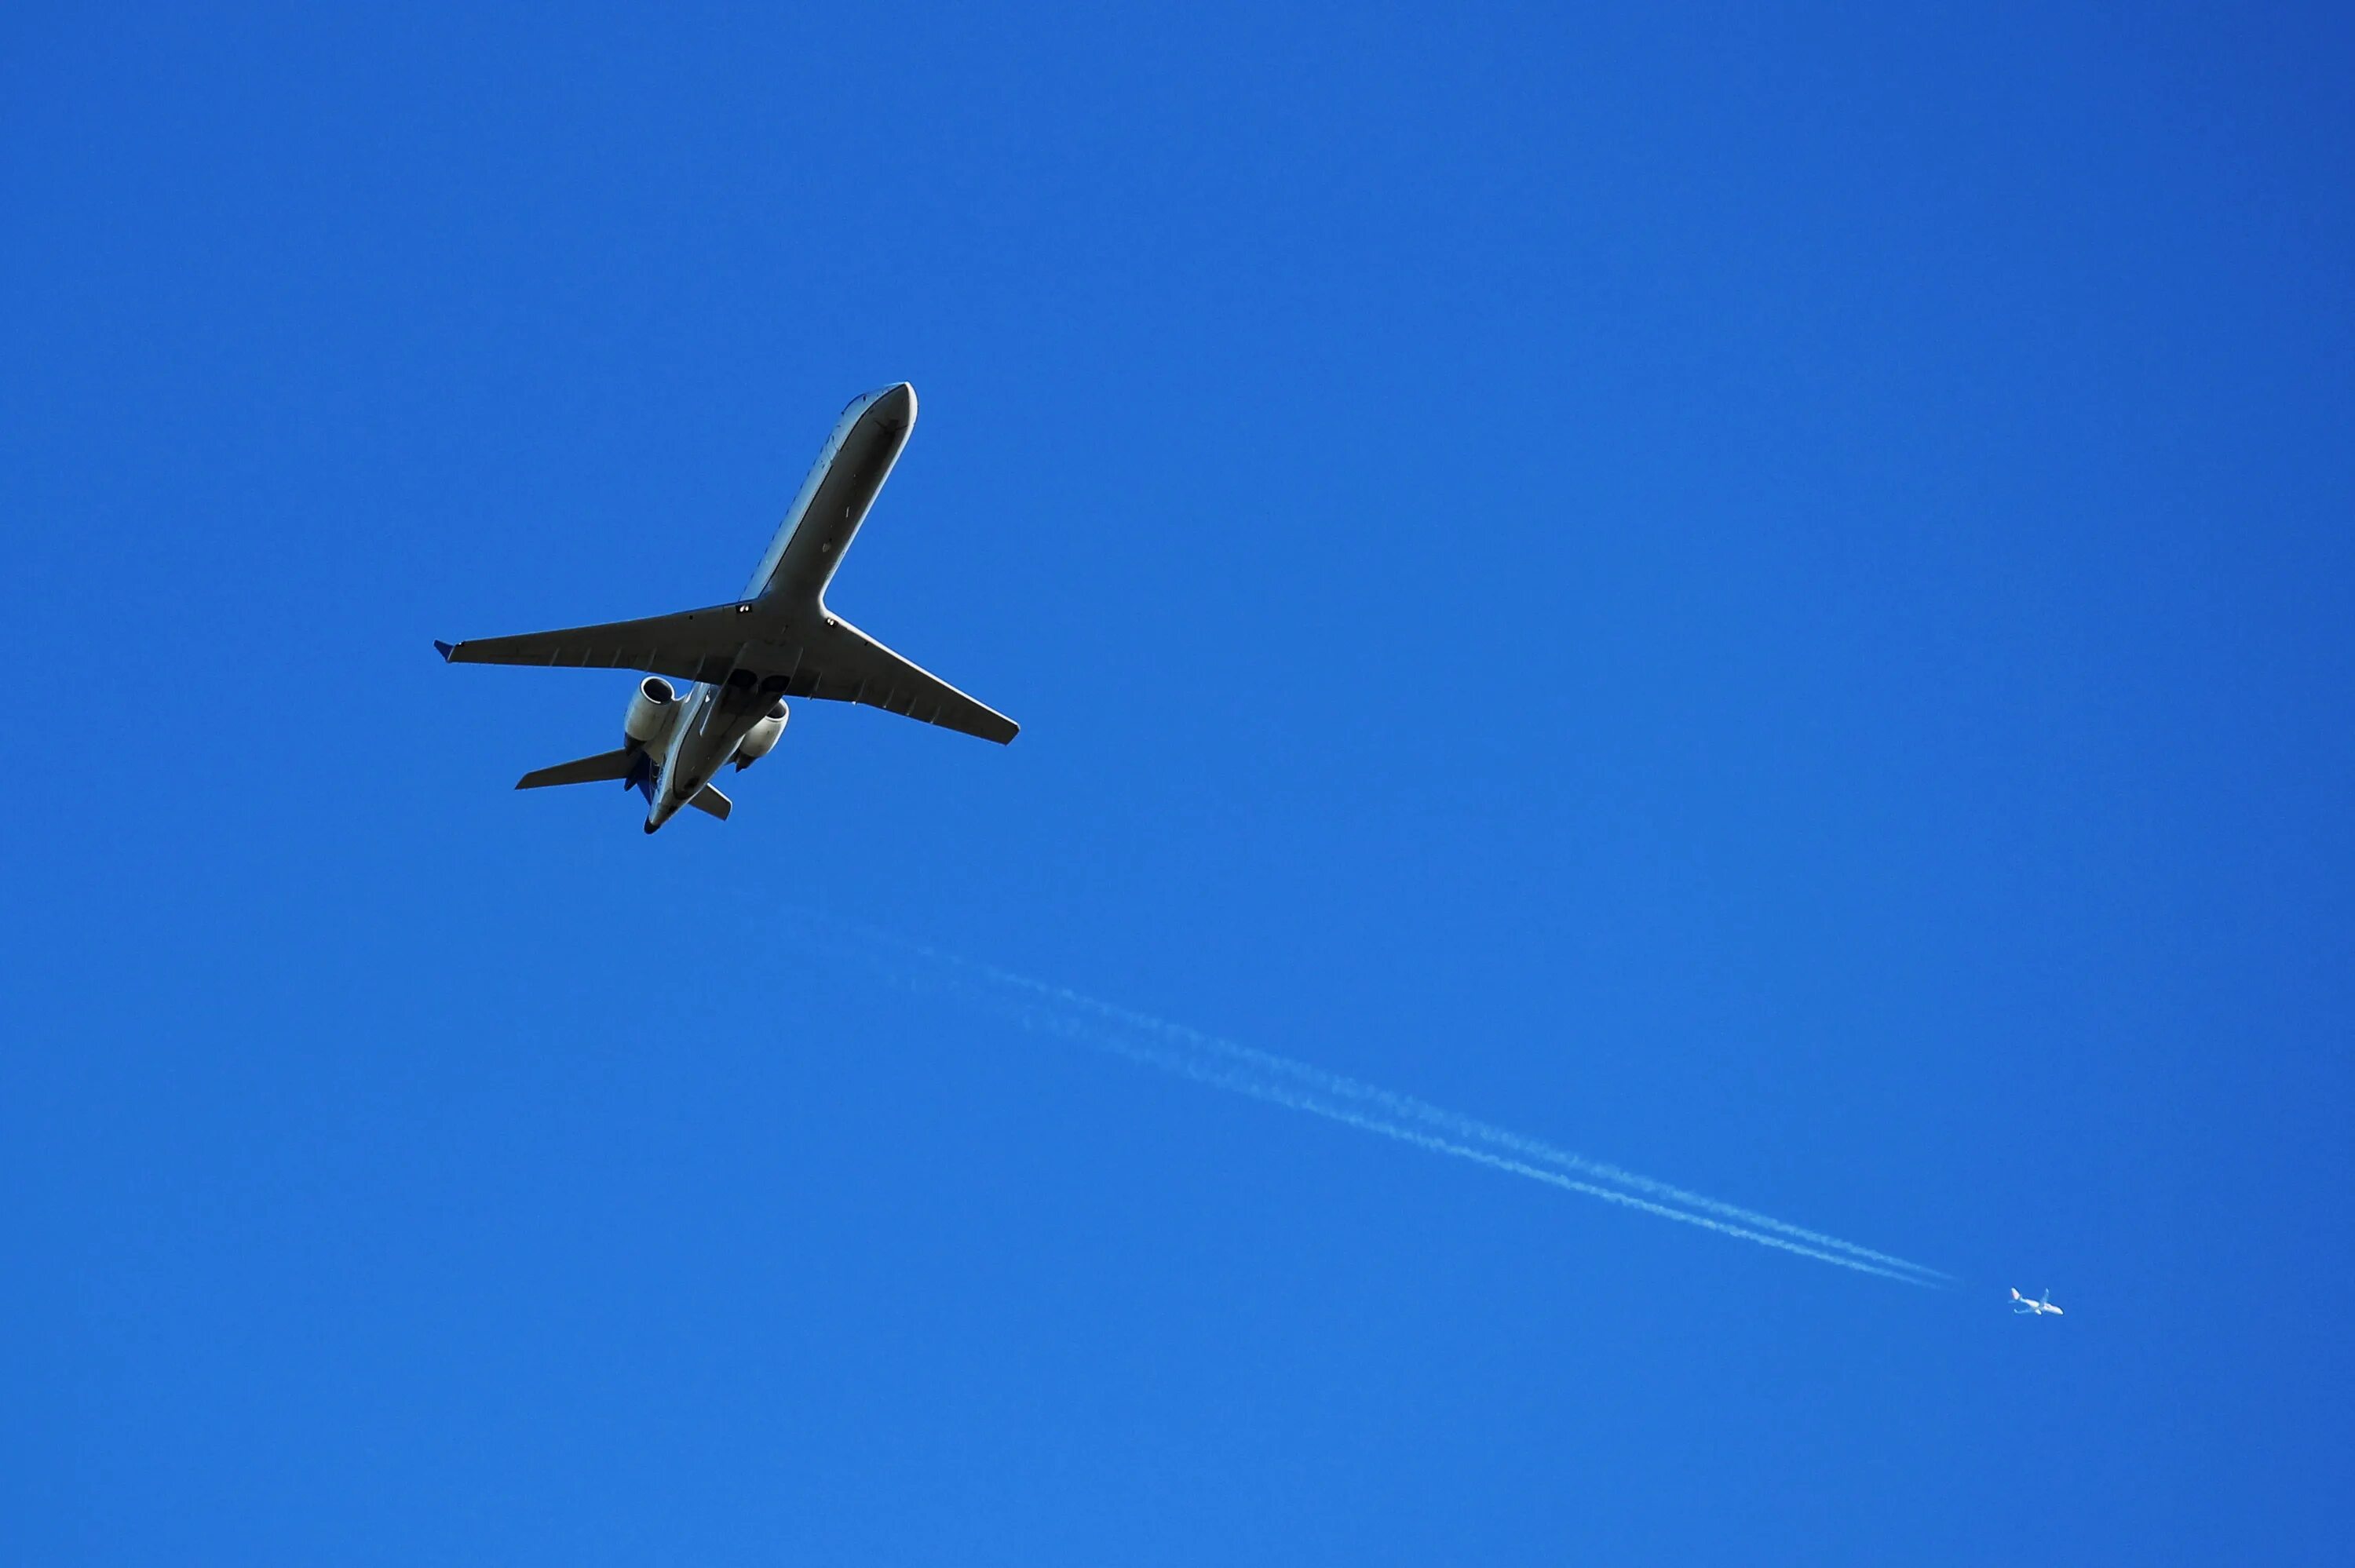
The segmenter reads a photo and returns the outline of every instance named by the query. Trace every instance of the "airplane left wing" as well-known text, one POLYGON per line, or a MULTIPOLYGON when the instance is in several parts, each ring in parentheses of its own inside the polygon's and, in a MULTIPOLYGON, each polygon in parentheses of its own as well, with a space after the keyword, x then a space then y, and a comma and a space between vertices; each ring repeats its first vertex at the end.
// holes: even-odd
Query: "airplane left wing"
POLYGON ((633 669, 693 682, 723 680, 736 662, 736 653, 751 633, 751 604, 736 603, 661 616, 528 634, 435 644, 447 662, 633 669))
POLYGON ((1018 734, 1019 725, 880 644, 847 622, 830 616, 824 626, 813 628, 805 644, 794 652, 794 665, 785 690, 789 694, 862 704, 1004 745, 1018 734))

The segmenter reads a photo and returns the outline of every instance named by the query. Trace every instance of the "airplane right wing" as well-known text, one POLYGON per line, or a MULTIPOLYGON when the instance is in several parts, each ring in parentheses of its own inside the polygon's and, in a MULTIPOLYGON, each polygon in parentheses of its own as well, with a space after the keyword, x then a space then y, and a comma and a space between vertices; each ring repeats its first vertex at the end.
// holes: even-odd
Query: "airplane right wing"
POLYGON ((750 635, 754 605, 741 602, 667 615, 536 633, 435 644, 447 662, 632 669, 692 682, 723 680, 734 665, 736 653, 750 635))

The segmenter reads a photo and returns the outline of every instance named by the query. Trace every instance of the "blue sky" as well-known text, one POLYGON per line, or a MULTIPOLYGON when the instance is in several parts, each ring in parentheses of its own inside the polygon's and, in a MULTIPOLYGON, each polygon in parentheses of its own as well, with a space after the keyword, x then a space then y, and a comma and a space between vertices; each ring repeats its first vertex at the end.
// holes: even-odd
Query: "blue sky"
POLYGON ((0 1557, 34 1563, 2339 1561, 2347 1534, 2350 853, 2350 28, 2339 15, 2203 8, 1204 8, 317 10, 15 14, 0 26, 0 456, 17 662, 0 1048, 0 1557), (736 590, 846 398, 906 377, 923 418, 833 592, 846 614, 1026 725, 1010 749, 817 703, 736 787, 737 814, 645 836, 618 791, 511 792, 521 771, 613 744, 626 676, 441 666, 429 641, 689 608, 736 590), (1929 1293, 1710 1235, 1122 1064, 842 960, 809 932, 873 928, 1308 1061, 1957 1275, 1929 1293), (2055 1289, 2065 1320, 2014 1321, 2011 1286, 2055 1289))

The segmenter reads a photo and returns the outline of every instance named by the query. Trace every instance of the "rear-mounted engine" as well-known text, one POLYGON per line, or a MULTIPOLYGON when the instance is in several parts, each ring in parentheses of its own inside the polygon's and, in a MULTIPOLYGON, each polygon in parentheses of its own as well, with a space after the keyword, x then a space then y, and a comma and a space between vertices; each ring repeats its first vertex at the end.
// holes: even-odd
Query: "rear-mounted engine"
POLYGON ((668 681, 659 676, 648 676, 644 680, 631 700, 624 717, 624 735, 629 745, 649 749, 665 736, 675 716, 676 692, 668 681))
POLYGON ((783 731, 789 716, 786 704, 781 699, 748 731, 739 747, 733 761, 740 771, 774 748, 783 731))

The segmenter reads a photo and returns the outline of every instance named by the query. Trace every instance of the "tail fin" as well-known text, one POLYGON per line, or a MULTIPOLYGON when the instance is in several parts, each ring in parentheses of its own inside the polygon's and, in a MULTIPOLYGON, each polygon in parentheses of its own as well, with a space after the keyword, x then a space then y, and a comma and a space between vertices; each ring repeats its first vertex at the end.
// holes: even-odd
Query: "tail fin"
POLYGON ((634 762, 645 755, 641 747, 629 747, 526 773, 515 787, 520 790, 555 786, 624 779, 631 776, 634 762))

